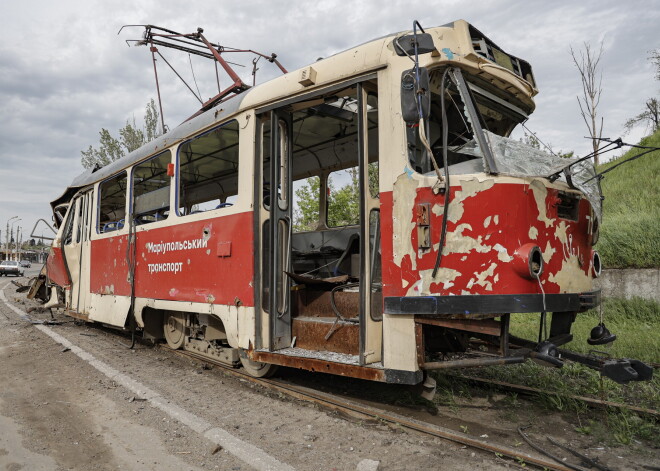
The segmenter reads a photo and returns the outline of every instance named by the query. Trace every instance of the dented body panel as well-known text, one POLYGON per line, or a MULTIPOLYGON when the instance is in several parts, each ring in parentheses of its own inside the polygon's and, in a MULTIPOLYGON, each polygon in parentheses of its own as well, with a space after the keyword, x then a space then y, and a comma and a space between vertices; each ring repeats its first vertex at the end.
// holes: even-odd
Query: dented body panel
MULTIPOLYGON (((137 258, 135 277, 137 297, 213 304, 254 306, 254 296, 251 284, 253 278, 252 237, 252 213, 243 213, 136 232, 137 258)), ((92 243, 92 265, 100 267, 112 267, 112 270, 94 270, 91 274, 91 291, 96 294, 130 296, 130 285, 127 275, 126 245, 128 236, 113 236, 99 239, 92 243)))
POLYGON ((437 255, 442 217, 443 195, 434 195, 430 187, 417 187, 415 179, 404 173, 394 185, 395 191, 391 193, 381 193, 383 216, 383 247, 385 260, 392 260, 384 268, 384 296, 473 295, 542 293, 539 281, 529 276, 525 263, 518 260, 525 245, 533 244, 542 248, 544 268, 539 280, 546 294, 582 292, 591 289, 591 247, 588 230, 591 210, 587 199, 579 198, 577 222, 557 216, 558 191, 570 191, 563 185, 553 185, 537 179, 526 180, 485 175, 465 175, 453 177, 446 240, 443 250, 442 266, 434 280, 431 276, 437 255), (426 204, 431 205, 431 249, 420 249, 414 208, 426 204), (396 196, 415 194, 414 199, 396 196))

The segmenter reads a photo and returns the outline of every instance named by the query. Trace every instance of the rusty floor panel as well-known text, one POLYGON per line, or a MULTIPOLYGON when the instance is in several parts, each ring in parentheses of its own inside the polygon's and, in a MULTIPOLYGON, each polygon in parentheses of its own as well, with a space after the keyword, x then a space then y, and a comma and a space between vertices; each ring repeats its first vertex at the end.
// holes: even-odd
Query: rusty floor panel
POLYGON ((286 355, 274 352, 258 351, 252 351, 250 356, 254 361, 265 362, 285 366, 302 369, 314 372, 320 372, 381 382, 385 382, 385 370, 380 368, 367 367, 354 364, 339 363, 319 358, 286 355))
MULTIPOLYGON (((335 317, 330 300, 332 294, 328 291, 324 291, 305 289, 292 291, 291 295, 292 309, 292 316, 319 317, 335 317)), ((344 318, 353 318, 358 316, 359 310, 359 293, 338 291, 334 293, 335 305, 344 318)))
POLYGON ((333 328, 334 319, 326 318, 301 317, 293 319, 292 326, 293 331, 292 335, 296 338, 296 346, 303 349, 319 351, 329 351, 354 355, 357 355, 359 351, 359 328, 358 324, 352 323, 337 323, 330 337, 326 340, 326 336, 333 328))

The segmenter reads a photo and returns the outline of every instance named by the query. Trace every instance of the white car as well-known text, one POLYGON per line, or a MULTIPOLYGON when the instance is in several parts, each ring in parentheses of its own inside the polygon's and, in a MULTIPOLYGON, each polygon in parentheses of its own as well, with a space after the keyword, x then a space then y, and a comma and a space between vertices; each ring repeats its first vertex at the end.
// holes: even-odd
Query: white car
POLYGON ((5 260, 0 263, 0 276, 5 275, 24 276, 24 269, 18 261, 5 260))

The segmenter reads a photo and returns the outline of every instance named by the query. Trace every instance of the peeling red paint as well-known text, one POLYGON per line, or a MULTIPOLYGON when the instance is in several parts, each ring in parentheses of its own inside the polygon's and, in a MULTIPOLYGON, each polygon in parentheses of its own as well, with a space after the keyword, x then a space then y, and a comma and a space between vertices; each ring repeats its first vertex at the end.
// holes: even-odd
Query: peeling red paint
MULTIPOLYGON (((541 214, 534 193, 528 183, 501 183, 488 180, 483 190, 462 200, 463 211, 458 220, 453 221, 449 217, 447 226, 448 238, 459 236, 473 244, 463 244, 464 249, 453 251, 446 243, 441 265, 453 278, 446 284, 439 273, 421 293, 414 288, 415 295, 506 294, 541 293, 538 281, 531 277, 521 276, 512 262, 514 253, 522 246, 529 243, 536 245, 546 254, 556 253, 545 264, 541 279, 545 293, 565 292, 555 281, 555 274, 561 271, 572 250, 574 257, 588 257, 591 252, 589 229, 590 204, 584 197, 579 203, 578 222, 560 218, 557 213, 558 189, 548 188, 545 200, 545 214, 541 214), (564 231, 570 243, 562 242, 564 231), (452 270, 460 273, 457 277, 452 270)), ((407 291, 434 268, 442 226, 442 211, 431 211, 431 250, 416 251, 416 260, 412 261, 409 252, 402 257, 400 267, 394 263, 393 224, 393 192, 381 192, 381 205, 382 241, 384 296, 401 296, 412 295, 407 291)), ((414 208, 424 204, 444 206, 444 195, 434 195, 429 186, 416 189, 414 208)), ((413 230, 408 234, 397 234, 417 249, 418 230, 413 230)), ((462 189, 460 181, 451 187, 451 200, 462 189)), ((588 264, 584 264, 580 269, 587 278, 591 276, 588 264)), ((417 214, 413 211, 406 222, 416 222, 417 214)))

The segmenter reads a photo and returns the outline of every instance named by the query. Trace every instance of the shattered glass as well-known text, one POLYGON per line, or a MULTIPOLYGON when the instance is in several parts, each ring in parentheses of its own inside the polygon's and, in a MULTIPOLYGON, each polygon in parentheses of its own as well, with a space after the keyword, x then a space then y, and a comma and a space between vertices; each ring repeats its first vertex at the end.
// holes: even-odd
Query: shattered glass
MULTIPOLYGON (((484 130, 486 138, 490 145, 497 168, 497 173, 515 176, 548 178, 578 159, 569 159, 556 156, 516 140, 500 136, 484 130)), ((572 186, 582 192, 589 201, 598 219, 600 220, 602 211, 600 189, 597 178, 593 178, 596 174, 594 167, 589 161, 582 161, 568 169, 572 186)), ((476 141, 472 140, 463 145, 449 149, 453 152, 483 158, 483 154, 476 141)), ((562 171, 559 180, 566 181, 565 175, 562 171)))

